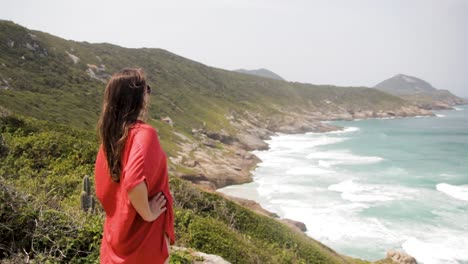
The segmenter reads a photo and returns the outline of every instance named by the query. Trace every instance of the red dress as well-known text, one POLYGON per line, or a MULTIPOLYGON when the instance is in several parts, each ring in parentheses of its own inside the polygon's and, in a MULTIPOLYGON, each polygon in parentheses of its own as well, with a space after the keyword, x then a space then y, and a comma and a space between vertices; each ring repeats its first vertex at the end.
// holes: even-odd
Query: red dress
POLYGON ((101 144, 95 164, 95 179, 96 195, 103 206, 106 214, 103 237, 100 252, 100 263, 163 263, 169 255, 164 233, 168 235, 171 246, 175 241, 174 229, 173 200, 169 188, 167 165, 167 157, 160 145, 156 130, 148 124, 139 121, 131 127, 122 156, 122 172, 119 183, 113 182, 109 174, 107 161, 101 144), (128 197, 128 191, 143 181, 147 182, 149 198, 162 191, 166 198, 166 204, 167 210, 160 215, 155 221, 151 222, 144 221, 134 208, 128 197))

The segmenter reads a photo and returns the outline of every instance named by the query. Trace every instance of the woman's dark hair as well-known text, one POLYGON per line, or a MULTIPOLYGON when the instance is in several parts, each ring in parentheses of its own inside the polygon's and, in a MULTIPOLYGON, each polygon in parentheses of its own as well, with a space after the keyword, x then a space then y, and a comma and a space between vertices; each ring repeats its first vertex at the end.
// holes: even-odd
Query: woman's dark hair
POLYGON ((98 126, 98 130, 101 143, 104 149, 111 177, 114 182, 119 182, 122 169, 122 165, 121 161, 123 149, 127 139, 130 128, 138 119, 146 114, 146 97, 147 87, 145 74, 142 69, 125 68, 112 76, 105 88, 102 111, 98 126))

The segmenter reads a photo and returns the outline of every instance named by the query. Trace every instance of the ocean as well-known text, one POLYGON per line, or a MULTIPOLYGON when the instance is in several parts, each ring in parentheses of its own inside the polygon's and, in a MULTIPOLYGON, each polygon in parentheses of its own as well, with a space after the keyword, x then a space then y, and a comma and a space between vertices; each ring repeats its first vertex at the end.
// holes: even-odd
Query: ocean
POLYGON ((457 106, 456 110, 435 111, 437 117, 421 117, 330 122, 345 127, 345 130, 325 133, 279 134, 268 140, 269 150, 252 152, 262 160, 253 172, 253 183, 230 186, 217 190, 228 194, 257 201, 267 210, 277 213, 280 217, 293 219, 305 223, 308 229, 306 233, 342 254, 368 260, 383 259, 389 249, 403 250, 417 259, 419 263, 468 263, 468 106, 457 106))

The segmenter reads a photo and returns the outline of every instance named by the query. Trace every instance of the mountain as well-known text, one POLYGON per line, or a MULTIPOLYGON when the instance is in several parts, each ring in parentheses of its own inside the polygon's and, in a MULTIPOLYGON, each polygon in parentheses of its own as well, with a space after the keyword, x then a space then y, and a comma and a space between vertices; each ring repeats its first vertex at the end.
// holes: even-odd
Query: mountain
POLYGON ((261 68, 262 69, 252 70, 247 70, 243 69, 233 70, 236 72, 242 73, 259 76, 274 79, 281 80, 285 81, 284 80, 282 77, 275 73, 269 70, 261 68))
POLYGON ((80 211, 80 198, 83 175, 89 175, 92 183, 94 162, 98 146, 95 128, 100 111, 104 86, 111 74, 125 67, 141 67, 146 70, 149 82, 154 88, 151 96, 148 122, 157 129, 163 149, 167 152, 171 189, 174 193, 177 244, 220 256, 233 263, 369 263, 341 255, 302 233, 296 232, 283 223, 283 219, 261 215, 214 191, 223 186, 251 181, 250 172, 260 160, 249 150, 269 148, 264 140, 277 132, 292 133, 311 131, 331 131, 339 128, 319 121, 374 117, 428 115, 432 114, 398 97, 367 87, 342 87, 306 84, 271 79, 214 68, 160 49, 129 49, 106 43, 95 44, 65 40, 43 32, 28 29, 9 21, 0 21, 0 223, 0 262, 7 255, 14 263, 26 258, 44 262, 97 262, 102 231, 103 213, 98 204, 91 214, 80 211))
POLYGON ((251 150, 269 148, 264 139, 277 132, 292 133, 315 131, 329 131, 337 128, 319 121, 324 120, 350 120, 355 118, 426 115, 431 114, 400 98, 375 89, 363 87, 340 87, 289 82, 213 68, 161 49, 129 49, 106 43, 95 44, 65 40, 45 33, 28 29, 7 21, 1 21, 0 26, 0 78, 2 85, 0 92, 0 109, 13 113, 94 131, 100 110, 105 83, 111 74, 125 67, 141 67, 146 70, 150 84, 154 87, 149 111, 150 121, 159 129, 163 146, 168 153, 175 170, 185 178, 212 190, 231 184, 251 181, 250 170, 258 161, 247 154, 236 155, 251 150), (225 150, 233 155, 224 155, 225 150), (202 147, 193 147, 200 143, 202 147))
POLYGON ((374 88, 400 97, 426 109, 451 109, 452 106, 464 104, 468 103, 467 100, 457 97, 447 90, 440 90, 435 88, 429 83, 421 79, 411 76, 402 74, 398 74, 393 77, 383 81, 375 86, 374 88))

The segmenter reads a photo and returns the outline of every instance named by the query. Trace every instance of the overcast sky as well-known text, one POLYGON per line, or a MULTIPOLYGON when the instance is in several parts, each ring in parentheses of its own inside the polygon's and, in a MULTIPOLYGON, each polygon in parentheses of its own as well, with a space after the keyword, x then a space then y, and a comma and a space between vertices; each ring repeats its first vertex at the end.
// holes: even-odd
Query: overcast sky
POLYGON ((422 78, 440 89, 447 89, 458 95, 468 97, 468 0, 326 0, 322 1, 304 0, 170 0, 164 1, 150 0, 114 1, 80 0, 71 1, 55 0, 0 0, 0 19, 7 19, 29 28, 44 31, 67 39, 92 42, 107 42, 127 47, 147 47, 162 48, 208 65, 231 70, 241 68, 247 69, 268 68, 288 80, 320 84, 331 84, 343 86, 371 86, 398 73, 402 73, 422 78))

